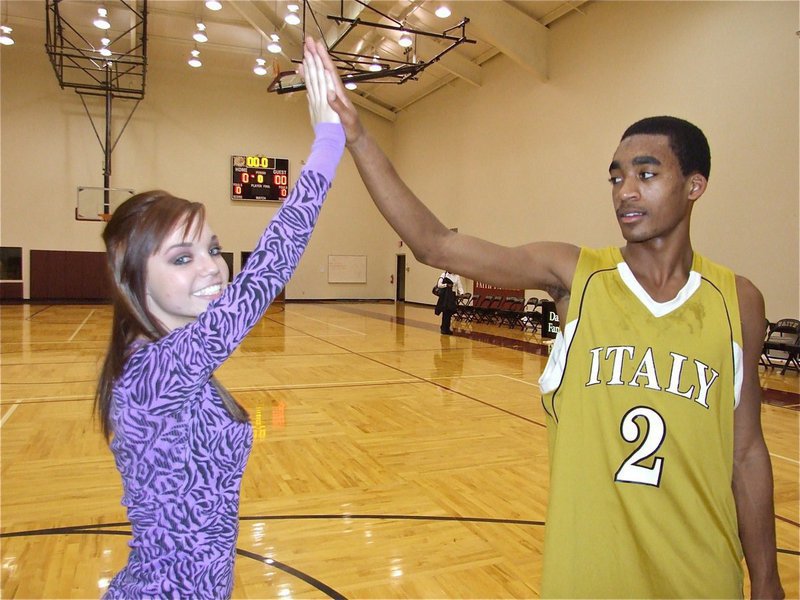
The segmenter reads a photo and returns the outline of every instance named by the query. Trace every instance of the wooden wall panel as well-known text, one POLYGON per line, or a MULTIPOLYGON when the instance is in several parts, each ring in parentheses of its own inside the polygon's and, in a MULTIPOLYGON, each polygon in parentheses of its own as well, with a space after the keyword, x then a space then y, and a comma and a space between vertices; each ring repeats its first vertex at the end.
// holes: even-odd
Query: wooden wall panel
POLYGON ((112 295, 106 272, 105 257, 104 252, 92 252, 41 250, 30 250, 30 299, 108 300, 112 295))

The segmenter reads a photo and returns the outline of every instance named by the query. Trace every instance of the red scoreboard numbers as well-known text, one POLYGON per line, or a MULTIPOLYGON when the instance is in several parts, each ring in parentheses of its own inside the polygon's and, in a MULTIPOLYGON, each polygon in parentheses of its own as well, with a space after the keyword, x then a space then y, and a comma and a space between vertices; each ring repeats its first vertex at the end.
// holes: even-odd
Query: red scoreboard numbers
POLYGON ((259 156, 232 155, 231 198, 237 200, 282 201, 288 194, 288 179, 289 159, 259 156))

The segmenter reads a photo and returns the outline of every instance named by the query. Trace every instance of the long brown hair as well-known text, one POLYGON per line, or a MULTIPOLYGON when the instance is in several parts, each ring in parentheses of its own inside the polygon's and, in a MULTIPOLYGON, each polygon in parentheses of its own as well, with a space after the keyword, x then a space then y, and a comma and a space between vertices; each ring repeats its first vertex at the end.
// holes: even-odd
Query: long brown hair
MULTIPOLYGON (((121 375, 133 343, 136 339, 155 341, 170 333, 165 327, 146 307, 147 260, 159 250, 163 241, 174 228, 182 224, 186 235, 205 222, 205 208, 203 204, 175 197, 163 190, 153 190, 132 196, 117 208, 102 234, 106 249, 108 271, 112 285, 113 301, 113 314, 111 339, 99 378, 95 401, 95 414, 99 414, 103 434, 108 441, 112 432, 110 413, 114 383, 121 375)), ((244 422, 248 420, 247 412, 216 379, 212 378, 211 382, 220 394, 224 406, 234 420, 244 422)))

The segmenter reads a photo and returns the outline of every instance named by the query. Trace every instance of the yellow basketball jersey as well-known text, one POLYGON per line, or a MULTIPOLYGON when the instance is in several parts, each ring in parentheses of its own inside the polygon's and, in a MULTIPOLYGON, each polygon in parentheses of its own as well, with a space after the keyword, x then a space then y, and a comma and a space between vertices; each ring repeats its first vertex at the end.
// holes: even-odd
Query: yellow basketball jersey
POLYGON ((566 322, 540 380, 543 404, 547 413, 550 457, 550 489, 545 541, 542 596, 580 598, 742 598, 743 573, 735 507, 731 488, 733 461, 733 416, 742 382, 742 336, 734 273, 696 254, 687 284, 671 302, 652 301, 625 263, 618 247, 599 250, 582 249, 573 284, 566 322))

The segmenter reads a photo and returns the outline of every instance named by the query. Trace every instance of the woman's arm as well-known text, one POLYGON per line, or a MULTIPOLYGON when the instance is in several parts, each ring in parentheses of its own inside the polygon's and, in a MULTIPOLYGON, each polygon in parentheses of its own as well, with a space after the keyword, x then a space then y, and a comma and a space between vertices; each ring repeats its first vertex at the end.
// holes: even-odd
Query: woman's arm
POLYGON ((244 268, 216 301, 191 324, 175 330, 160 340, 145 346, 130 358, 131 385, 152 386, 143 372, 169 372, 169 376, 160 379, 158 392, 141 395, 157 405, 149 408, 171 411, 184 399, 189 389, 204 385, 213 372, 233 351, 262 316, 270 304, 292 276, 307 245, 344 149, 344 133, 335 113, 328 107, 325 90, 326 81, 322 67, 311 69, 306 65, 309 108, 316 135, 309 157, 290 195, 269 223, 244 268), (316 70, 313 82, 308 74, 316 70))

